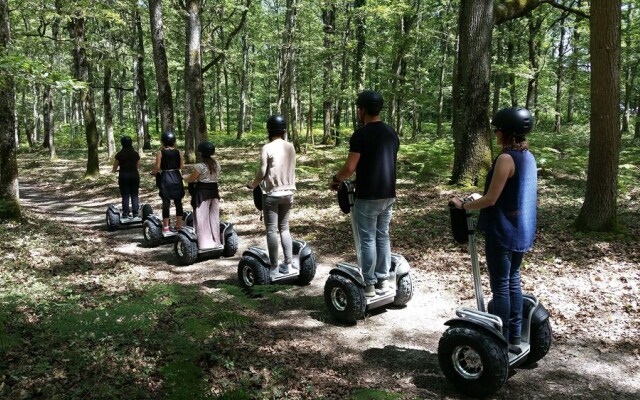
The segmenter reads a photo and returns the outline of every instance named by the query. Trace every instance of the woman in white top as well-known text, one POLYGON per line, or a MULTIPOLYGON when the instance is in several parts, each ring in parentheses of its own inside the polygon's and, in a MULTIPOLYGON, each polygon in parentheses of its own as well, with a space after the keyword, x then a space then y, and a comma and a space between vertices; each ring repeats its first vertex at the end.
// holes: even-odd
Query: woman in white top
POLYGON ((293 193, 296 189, 295 182, 295 161, 296 154, 293 145, 284 139, 286 132, 286 121, 281 115, 273 115, 268 118, 267 127, 269 142, 261 148, 261 164, 254 180, 247 185, 251 190, 261 184, 265 193, 263 204, 264 219, 267 232, 267 244, 272 274, 287 273, 292 266, 292 240, 289 228, 289 216, 293 201, 293 193), (284 263, 278 267, 278 231, 284 254, 284 263))
POLYGON ((211 157, 215 152, 215 147, 210 141, 206 141, 199 144, 198 149, 203 162, 199 163, 194 166, 194 170, 189 176, 185 176, 184 180, 189 183, 189 191, 192 198, 191 203, 194 210, 194 223, 197 236, 198 246, 200 250, 219 247, 222 245, 220 234, 219 209, 219 202, 220 198, 218 188, 218 179, 220 172, 220 167, 217 161, 211 157))

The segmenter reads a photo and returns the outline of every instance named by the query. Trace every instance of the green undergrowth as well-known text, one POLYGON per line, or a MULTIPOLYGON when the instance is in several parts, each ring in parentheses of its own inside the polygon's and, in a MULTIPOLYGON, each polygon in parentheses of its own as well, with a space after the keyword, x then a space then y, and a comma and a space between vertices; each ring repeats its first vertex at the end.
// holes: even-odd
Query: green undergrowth
MULTIPOLYGON (((55 223, 29 215, 23 222, 4 225, 0 230, 0 243, 3 267, 0 272, 0 398, 62 398, 69 399, 152 398, 189 399, 216 398, 211 389, 216 379, 212 369, 233 370, 238 353, 242 351, 243 334, 253 323, 252 310, 284 303, 283 297, 278 293, 285 287, 277 286, 261 288, 248 295, 235 285, 222 284, 205 291, 203 286, 141 282, 128 263, 93 244, 80 233, 55 223)), ((220 390, 222 398, 250 398, 250 390, 232 385, 225 390, 220 390)))

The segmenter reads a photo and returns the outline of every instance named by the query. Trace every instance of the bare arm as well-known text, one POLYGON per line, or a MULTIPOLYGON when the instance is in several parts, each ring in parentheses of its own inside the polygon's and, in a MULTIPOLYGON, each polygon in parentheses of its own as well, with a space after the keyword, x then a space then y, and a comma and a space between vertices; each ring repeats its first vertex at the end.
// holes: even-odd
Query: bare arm
POLYGON ((113 168, 112 166, 112 171, 113 173, 117 172, 119 164, 119 161, 116 159, 114 159, 113 168))
POLYGON ((347 179, 352 176, 356 169, 360 157, 360 153, 353 152, 349 152, 347 159, 342 167, 335 175, 336 179, 340 181, 347 179))
MULTIPOLYGON (((498 157, 494 170, 494 173, 489 187, 486 194, 475 200, 464 204, 464 210, 477 210, 492 206, 496 203, 502 192, 508 178, 513 176, 515 172, 515 165, 512 157, 508 154, 503 154, 498 157)), ((462 200, 455 198, 451 200, 457 208, 462 208, 462 200)))

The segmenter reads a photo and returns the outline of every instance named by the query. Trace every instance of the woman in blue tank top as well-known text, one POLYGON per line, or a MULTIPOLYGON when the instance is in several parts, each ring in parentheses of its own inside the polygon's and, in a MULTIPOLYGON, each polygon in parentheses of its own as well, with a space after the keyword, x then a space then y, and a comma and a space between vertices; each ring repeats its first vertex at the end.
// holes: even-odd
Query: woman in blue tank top
POLYGON ((514 107, 502 109, 496 113, 491 122, 495 129, 497 143, 502 146, 502 152, 494 161, 485 183, 484 195, 464 203, 457 198, 452 200, 456 207, 468 210, 481 210, 477 229, 484 232, 486 257, 493 297, 493 313, 501 318, 503 325, 503 334, 511 345, 519 345, 521 338, 522 312, 522 294, 520 278, 520 268, 524 254, 533 246, 536 225, 537 187, 537 168, 535 159, 529 151, 526 136, 533 128, 533 118, 528 110, 514 107))

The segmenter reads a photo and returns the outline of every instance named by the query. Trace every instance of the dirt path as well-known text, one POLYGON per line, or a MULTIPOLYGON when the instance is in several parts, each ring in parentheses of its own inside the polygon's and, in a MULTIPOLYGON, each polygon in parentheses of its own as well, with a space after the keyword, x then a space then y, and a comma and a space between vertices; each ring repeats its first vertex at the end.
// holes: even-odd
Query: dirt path
MULTIPOLYGON (((326 388, 326 398, 343 398, 353 387, 369 387, 398 392, 409 398, 459 398, 440 371, 437 360, 437 343, 445 328, 444 323, 461 304, 456 294, 436 272, 413 270, 415 296, 405 309, 388 308, 376 312, 354 326, 346 327, 335 323, 327 313, 322 298, 322 291, 330 269, 339 259, 335 256, 317 254, 318 264, 317 275, 310 286, 295 287, 286 294, 301 301, 301 307, 277 307, 271 315, 258 315, 260 338, 245 338, 253 352, 246 357, 265 357, 275 362, 296 362, 297 379, 312 383, 317 387, 326 388)), ((133 260, 141 279, 202 285, 203 290, 214 290, 220 282, 235 284, 237 263, 242 251, 250 245, 265 246, 260 222, 253 214, 232 219, 240 240, 240 250, 234 258, 200 262, 188 267, 178 267, 170 245, 153 248, 142 247, 140 227, 108 233, 105 228, 104 216, 109 200, 87 200, 77 193, 66 192, 62 189, 23 179, 20 194, 24 206, 92 236, 106 247, 133 260)), ((547 356, 533 369, 518 369, 495 397, 509 399, 555 398, 620 399, 640 398, 640 373, 638 349, 602 347, 598 342, 581 337, 555 343, 547 356)), ((159 210, 159 203, 155 202, 154 210, 159 210)))

